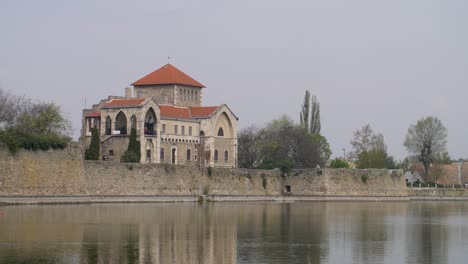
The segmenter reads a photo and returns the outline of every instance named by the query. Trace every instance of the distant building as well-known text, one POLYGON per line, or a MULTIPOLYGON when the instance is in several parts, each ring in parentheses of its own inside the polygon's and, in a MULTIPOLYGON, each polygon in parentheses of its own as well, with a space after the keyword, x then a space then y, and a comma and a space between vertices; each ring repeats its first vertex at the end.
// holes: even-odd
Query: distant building
POLYGON ((440 184, 450 185, 457 184, 461 184, 463 185, 468 184, 468 164, 461 162, 455 162, 451 164, 433 164, 430 166, 427 178, 424 177, 424 167, 422 163, 413 163, 405 174, 405 178, 407 179, 407 182, 414 182, 418 180, 422 182, 436 182, 440 184))
POLYGON ((202 106, 202 90, 206 87, 172 65, 168 64, 132 83, 134 97, 131 88, 125 88, 125 97, 111 96, 88 109, 83 109, 82 126, 80 141, 83 147, 87 148, 90 143, 92 127, 98 127, 100 140, 101 159, 119 161, 128 146, 130 130, 135 127, 141 146, 141 163, 187 164, 216 167, 237 167, 237 118, 227 105, 209 106, 202 106))

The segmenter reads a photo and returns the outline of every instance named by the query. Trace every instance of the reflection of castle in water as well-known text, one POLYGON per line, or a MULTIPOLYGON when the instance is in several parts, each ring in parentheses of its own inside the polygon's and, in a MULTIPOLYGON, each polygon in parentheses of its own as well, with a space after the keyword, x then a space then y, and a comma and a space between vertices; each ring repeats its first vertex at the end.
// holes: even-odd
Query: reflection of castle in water
POLYGON ((208 263, 236 263, 237 255, 237 229, 235 225, 222 225, 218 227, 193 225, 177 225, 141 224, 139 225, 129 225, 117 232, 112 229, 84 230, 83 245, 83 251, 81 257, 81 263, 103 263, 208 263))

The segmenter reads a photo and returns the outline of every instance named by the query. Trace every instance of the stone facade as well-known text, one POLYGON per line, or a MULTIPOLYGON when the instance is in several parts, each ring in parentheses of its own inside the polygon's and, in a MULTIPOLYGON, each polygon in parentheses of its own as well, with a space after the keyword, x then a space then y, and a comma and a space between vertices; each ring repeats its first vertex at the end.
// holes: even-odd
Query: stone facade
POLYGON ((88 148, 91 140, 91 128, 96 126, 99 130, 101 153, 101 159, 119 161, 126 150, 128 146, 130 132, 132 128, 136 129, 141 148, 141 158, 140 163, 165 163, 179 165, 193 165, 232 168, 237 167, 237 118, 231 110, 225 105, 210 107, 201 106, 203 85, 192 79, 171 65, 167 65, 133 83, 135 98, 127 87, 124 97, 112 96, 103 100, 89 109, 83 109, 83 115, 80 142, 83 149, 88 148))

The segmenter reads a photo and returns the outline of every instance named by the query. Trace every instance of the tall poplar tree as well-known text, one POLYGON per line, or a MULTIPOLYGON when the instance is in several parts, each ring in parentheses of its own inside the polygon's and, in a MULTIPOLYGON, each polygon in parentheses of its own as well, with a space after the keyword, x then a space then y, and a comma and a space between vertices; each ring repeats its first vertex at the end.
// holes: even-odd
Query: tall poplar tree
POLYGON ((302 110, 300 114, 300 125, 307 131, 309 131, 309 122, 310 104, 310 93, 307 89, 304 97, 304 101, 302 106, 302 110))
POLYGON ((310 122, 310 134, 315 135, 320 135, 321 128, 320 113, 320 104, 317 99, 316 96, 313 96, 312 99, 311 115, 310 122))

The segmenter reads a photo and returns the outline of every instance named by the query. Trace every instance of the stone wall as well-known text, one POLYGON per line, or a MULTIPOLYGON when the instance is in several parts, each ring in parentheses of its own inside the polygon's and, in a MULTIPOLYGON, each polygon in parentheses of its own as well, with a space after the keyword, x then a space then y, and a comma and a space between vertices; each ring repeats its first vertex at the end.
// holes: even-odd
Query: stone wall
POLYGON ((337 196, 407 196, 405 181, 401 170, 379 170, 375 169, 369 170, 345 169, 336 169, 324 168, 313 170, 298 170, 294 171, 285 179, 284 186, 284 192, 288 191, 286 186, 289 186, 289 190, 292 195, 337 196))
POLYGON ((301 196, 407 196, 405 182, 401 171, 373 170, 332 169, 310 170, 300 170, 294 171, 283 177, 279 170, 261 170, 210 168, 201 169, 195 166, 176 166, 168 164, 126 164, 108 161, 83 161, 81 150, 77 147, 72 147, 65 150, 47 151, 40 151, 36 152, 21 150, 13 157, 5 148, 0 146, 0 196, 38 196, 45 195, 58 196, 91 195, 185 195, 193 196, 201 194, 223 196, 278 196, 282 195, 301 196))
POLYGON ((468 198, 468 189, 454 188, 412 188, 408 189, 408 196, 415 197, 463 197, 468 198))

